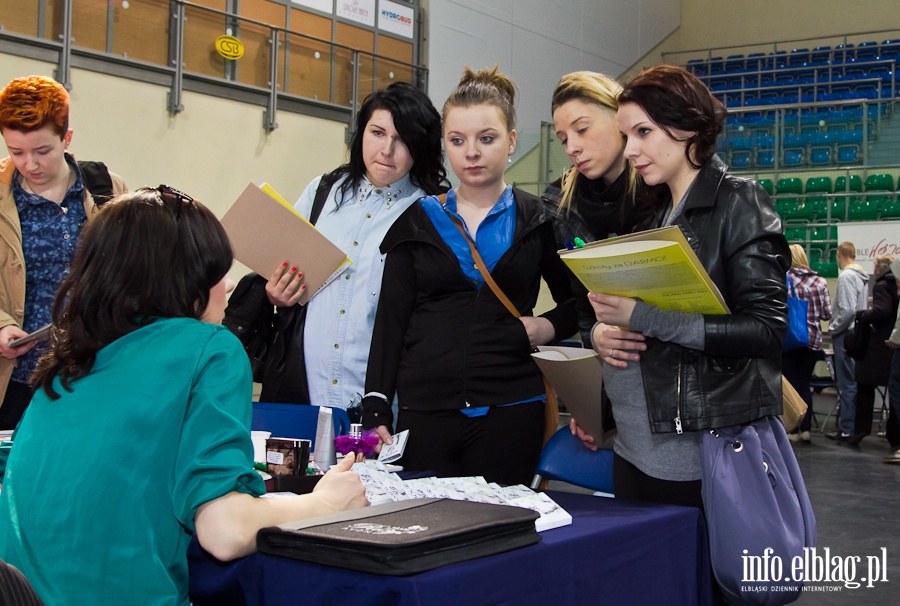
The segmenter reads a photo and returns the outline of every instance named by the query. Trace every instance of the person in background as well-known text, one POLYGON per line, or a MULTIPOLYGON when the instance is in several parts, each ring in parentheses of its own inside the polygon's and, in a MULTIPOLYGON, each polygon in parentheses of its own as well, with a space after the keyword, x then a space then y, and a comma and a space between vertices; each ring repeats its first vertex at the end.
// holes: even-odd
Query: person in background
MULTIPOLYGON (((74 133, 69 127, 69 94, 61 84, 43 75, 15 78, 0 93, 0 130, 10 156, 0 160, 0 235, 0 343, 0 390, 5 394, 0 409, 0 429, 14 429, 33 396, 28 382, 46 346, 35 341, 13 348, 6 344, 24 336, 50 323, 50 308, 57 289, 68 272, 80 231, 93 216, 96 204, 84 181, 82 173, 73 156, 68 151, 74 133)), ((114 193, 122 193, 127 189, 121 177, 110 173, 114 193)))
MULTIPOLYGON (((884 459, 884 463, 896 464, 900 463, 900 310, 899 308, 893 329, 886 344, 892 351, 890 375, 888 385, 888 392, 890 405, 889 414, 886 430, 886 435, 893 453, 884 459)), ((891 272, 895 278, 898 296, 900 296, 900 260, 896 259, 891 262, 891 272)))
POLYGON ((791 267, 787 274, 793 283, 796 295, 800 300, 808 301, 807 322, 809 341, 806 346, 782 352, 782 373, 807 404, 807 411, 798 428, 788 435, 790 439, 809 442, 813 415, 813 405, 811 380, 816 362, 821 359, 822 339, 821 320, 829 320, 832 316, 831 303, 826 281, 810 268, 806 253, 800 244, 791 244, 790 248, 791 254, 791 267))
POLYGON ((209 210, 179 191, 163 186, 125 194, 110 201, 85 230, 76 255, 54 303, 51 347, 32 377, 36 393, 13 437, 11 448, 0 449, 0 557, 24 573, 45 603, 101 606, 131 602, 188 605, 187 548, 194 533, 202 547, 222 561, 253 553, 260 528, 366 505, 365 490, 348 457, 323 476, 311 494, 281 499, 256 498, 266 491, 261 476, 254 470, 250 434, 252 383, 249 362, 237 338, 219 324, 224 314, 233 252, 223 228, 209 210))
MULTIPOLYGON (((781 349, 787 322, 785 274, 789 266, 790 253, 780 221, 767 194, 755 181, 731 175, 713 151, 726 111, 699 79, 681 68, 662 65, 646 69, 626 85, 619 97, 618 126, 626 138, 625 155, 648 186, 665 185, 635 209, 638 230, 674 225, 680 228, 732 312, 719 315, 665 311, 636 299, 593 293, 589 295, 598 322, 592 332, 593 346, 605 362, 604 381, 616 421, 613 473, 616 498, 702 507, 700 445, 701 433, 708 428, 745 423, 782 412, 781 349)), ((588 448, 596 448, 593 437, 583 433, 576 420, 573 431, 588 448)))
POLYGON ((391 225, 414 201, 427 194, 440 194, 448 189, 440 138, 440 116, 426 95, 408 83, 394 83, 369 95, 362 104, 351 144, 349 162, 310 183, 294 207, 308 218, 321 183, 328 189, 327 199, 315 226, 348 255, 353 264, 304 306, 296 304, 305 291, 302 270, 304 259, 285 260, 271 275, 265 288, 270 303, 278 307, 275 344, 269 353, 260 400, 270 402, 306 403, 345 409, 353 403, 358 404, 364 391, 367 360, 385 260, 378 248, 391 225))
POLYGON ((363 427, 376 430, 383 442, 390 443, 393 418, 390 404, 396 391, 399 407, 396 431, 410 430, 402 463, 407 469, 430 470, 449 476, 483 475, 487 480, 507 484, 530 483, 542 448, 545 423, 545 388, 542 377, 530 354, 535 347, 576 333, 577 321, 569 280, 557 251, 551 218, 540 199, 505 184, 504 171, 516 145, 514 84, 494 68, 475 71, 468 68, 443 106, 443 136, 450 164, 461 184, 443 199, 430 195, 410 207, 390 230, 381 247, 387 256, 371 348, 363 408, 363 427), (532 316, 543 276, 558 306, 538 317, 532 316), (506 308, 476 266, 475 248, 486 270, 522 317, 506 308))
POLYGON ((857 360, 855 377, 857 385, 855 409, 854 434, 846 441, 850 445, 857 445, 871 433, 876 387, 888 385, 892 361, 892 351, 886 343, 890 336, 897 313, 900 300, 891 268, 895 256, 887 255, 874 259, 874 272, 875 280, 871 308, 856 313, 856 322, 868 324, 870 328, 869 344, 862 359, 857 360))
MULTIPOLYGON (((617 96, 621 90, 619 83, 604 74, 587 71, 578 71, 563 76, 553 93, 551 107, 556 133, 572 164, 562 177, 547 187, 543 194, 545 206, 553 218, 557 248, 572 247, 577 239, 585 243, 604 239, 614 235, 630 233, 633 227, 632 215, 639 182, 634 169, 624 158, 624 142, 616 124, 617 96)), ((590 346, 589 332, 595 322, 594 313, 587 299, 587 290, 573 274, 571 280, 578 310, 579 331, 585 346, 590 346)))
POLYGON ((833 305, 833 313, 829 328, 834 354, 835 378, 839 393, 840 418, 838 427, 825 435, 830 439, 847 440, 854 432, 855 408, 857 385, 855 377, 856 371, 856 361, 846 353, 844 339, 846 332, 854 326, 856 312, 867 308, 868 300, 868 275, 862 267, 855 263, 855 245, 846 241, 839 244, 836 253, 837 263, 841 271, 838 278, 833 305))

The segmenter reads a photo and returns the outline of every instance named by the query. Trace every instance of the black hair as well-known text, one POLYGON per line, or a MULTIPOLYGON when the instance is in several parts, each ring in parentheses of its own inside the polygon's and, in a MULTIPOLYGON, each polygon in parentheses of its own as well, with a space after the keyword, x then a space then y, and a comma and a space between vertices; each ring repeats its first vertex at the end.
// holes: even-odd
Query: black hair
POLYGON ((345 174, 347 178, 341 186, 337 202, 338 209, 349 199, 349 194, 358 188, 366 173, 362 147, 366 127, 374 111, 380 109, 389 111, 398 134, 408 150, 413 163, 410 173, 411 181, 429 195, 445 193, 450 186, 443 163, 443 152, 441 146, 441 118, 428 97, 409 83, 395 82, 384 88, 369 94, 364 101, 357 116, 356 127, 350 145, 350 161, 325 176, 332 183, 345 174))

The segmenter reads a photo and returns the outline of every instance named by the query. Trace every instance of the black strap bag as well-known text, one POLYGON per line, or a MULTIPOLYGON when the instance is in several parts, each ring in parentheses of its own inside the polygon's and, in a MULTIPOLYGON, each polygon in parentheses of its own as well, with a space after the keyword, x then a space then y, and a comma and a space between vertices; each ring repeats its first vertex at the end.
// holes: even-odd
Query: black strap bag
MULTIPOLYGON (((281 324, 273 306, 269 301, 265 291, 267 279, 251 271, 241 279, 230 296, 222 323, 240 339, 250 359, 254 382, 263 383, 272 363, 270 359, 276 349, 275 341, 279 331, 284 332, 284 324, 296 321, 294 316, 305 318, 305 307, 283 312, 281 324)), ((322 179, 315 195, 309 221, 314 225, 321 213, 334 180, 327 173, 322 179)), ((263 401, 287 401, 284 399, 274 398, 269 394, 270 399, 263 401)), ((304 398, 292 400, 296 402, 308 402, 308 395, 304 398)), ((306 391, 304 376, 303 381, 304 388, 298 391, 306 391)))
POLYGON ((857 319, 854 326, 846 332, 844 339, 844 348, 849 356, 857 360, 861 360, 865 355, 868 349, 871 330, 870 324, 857 319))

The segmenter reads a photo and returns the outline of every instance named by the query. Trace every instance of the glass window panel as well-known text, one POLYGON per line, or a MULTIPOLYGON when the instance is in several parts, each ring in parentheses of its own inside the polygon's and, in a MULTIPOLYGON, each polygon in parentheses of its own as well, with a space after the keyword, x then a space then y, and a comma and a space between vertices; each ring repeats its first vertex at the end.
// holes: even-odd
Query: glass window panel
POLYGON ((239 37, 244 47, 244 55, 237 62, 237 81, 242 83, 265 88, 270 88, 269 80, 271 51, 270 38, 271 32, 270 28, 247 22, 240 22, 239 29, 239 37))
POLYGON ((73 10, 72 33, 74 46, 105 52, 107 47, 108 0, 73 0, 73 10))
POLYGON ((13 33, 31 36, 38 37, 38 21, 39 9, 38 2, 33 1, 29 2, 24 2, 21 0, 0 0, 0 25, 2 25, 3 29, 13 33))
MULTIPOLYGON (((287 46, 288 71, 286 77, 288 86, 286 92, 297 96, 326 102, 331 101, 331 64, 332 60, 331 45, 325 42, 320 42, 298 36, 289 36, 287 46)), ((349 90, 345 93, 345 98, 349 98, 349 90)))
POLYGON ((126 9, 121 2, 116 2, 113 11, 113 29, 112 54, 161 65, 167 65, 169 56, 169 36, 170 4, 168 0, 136 0, 128 2, 126 9))
POLYGON ((193 7, 185 7, 186 18, 184 32, 184 69, 190 72, 220 78, 226 78, 225 59, 215 50, 215 39, 226 33, 226 20, 224 16, 219 14, 193 7))

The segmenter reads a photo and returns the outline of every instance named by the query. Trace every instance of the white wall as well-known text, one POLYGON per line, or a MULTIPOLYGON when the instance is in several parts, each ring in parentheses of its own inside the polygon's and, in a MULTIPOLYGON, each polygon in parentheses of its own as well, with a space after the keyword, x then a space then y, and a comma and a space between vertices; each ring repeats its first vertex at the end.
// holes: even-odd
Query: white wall
POLYGON ((617 76, 655 46, 679 25, 680 1, 662 0, 572 0, 555 2, 544 0, 432 0, 427 3, 428 27, 429 94, 439 109, 460 78, 465 65, 477 68, 499 64, 501 71, 513 79, 519 89, 518 116, 519 131, 537 133, 541 121, 550 121, 550 97, 560 77, 571 71, 587 69, 617 76))

